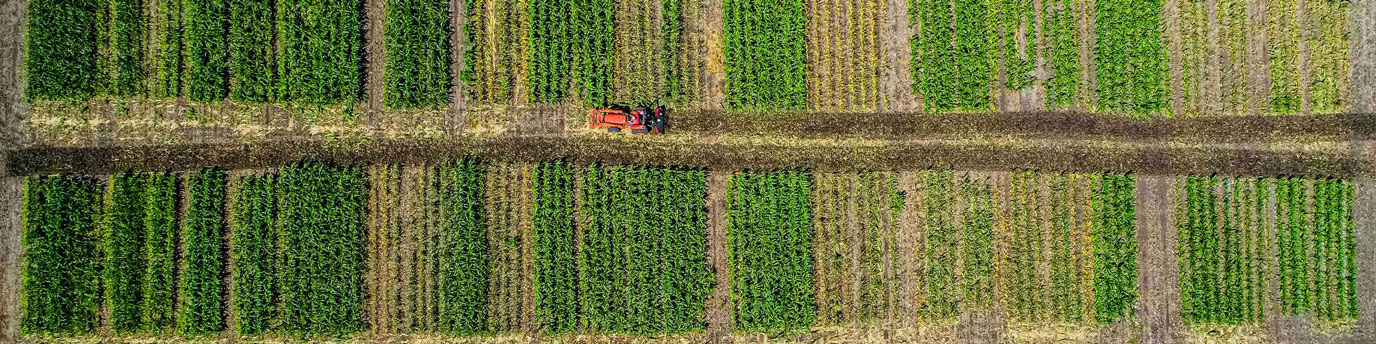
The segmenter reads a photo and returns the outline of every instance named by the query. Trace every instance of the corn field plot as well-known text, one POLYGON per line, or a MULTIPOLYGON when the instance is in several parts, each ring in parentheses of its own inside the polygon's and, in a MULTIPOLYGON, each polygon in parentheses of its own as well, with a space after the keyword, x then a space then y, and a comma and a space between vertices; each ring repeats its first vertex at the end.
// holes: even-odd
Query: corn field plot
POLYGON ((1276 207, 1276 241, 1279 253, 1280 311, 1285 315, 1311 316, 1319 321, 1345 323, 1359 315, 1356 291, 1355 231, 1353 227, 1353 184, 1343 180, 1284 178, 1275 181, 1276 207))
POLYGON ((487 243, 489 250, 490 275, 488 280, 487 329, 493 333, 519 333, 534 330, 533 301, 530 258, 532 241, 531 226, 533 207, 531 196, 532 176, 532 165, 497 163, 489 166, 484 185, 487 220, 487 243))
POLYGON ((664 26, 670 19, 663 16, 667 10, 663 6, 668 1, 654 0, 617 0, 615 11, 615 48, 613 48, 614 71, 612 81, 615 91, 612 100, 617 103, 650 106, 656 105, 664 93, 667 71, 663 62, 665 53, 664 26))
POLYGON ((1181 50, 1185 109, 1185 116, 1210 115, 1244 115, 1251 112, 1251 106, 1260 100, 1252 99, 1252 91, 1249 81, 1254 73, 1263 73, 1248 62, 1248 44, 1253 28, 1249 24, 1246 1, 1236 0, 1213 0, 1209 1, 1178 1, 1182 42, 1180 47, 1171 48, 1181 50))
POLYGON ((829 0, 807 0, 805 10, 811 19, 807 25, 807 62, 810 70, 807 76, 808 111, 848 111, 867 112, 882 111, 888 108, 887 96, 881 93, 881 84, 885 79, 888 62, 884 60, 880 31, 881 19, 887 9, 887 1, 829 0))
POLYGON ((817 325, 831 326, 861 323, 887 323, 893 321, 897 302, 899 278, 895 271, 901 267, 898 250, 898 218, 903 209, 904 199, 897 189, 897 175, 893 173, 827 173, 814 175, 814 189, 812 194, 814 277, 816 283, 817 325))
POLYGON ((437 327, 438 293, 437 282, 438 259, 437 252, 441 225, 435 186, 435 172, 432 167, 416 166, 378 165, 369 167, 368 265, 367 263, 369 329, 376 333, 411 332, 434 332, 437 327))
POLYGON ((527 73, 529 62, 529 21, 526 13, 530 0, 466 0, 466 24, 463 29, 470 47, 465 52, 462 80, 466 83, 467 101, 474 104, 510 105, 524 104, 529 87, 527 73))
POLYGON ((1259 322, 1265 318, 1263 301, 1267 272, 1272 271, 1263 258, 1274 237, 1266 217, 1272 181, 1267 179, 1188 177, 1182 181, 1181 200, 1176 209, 1178 215, 1177 230, 1183 321, 1193 324, 1243 324, 1259 322))

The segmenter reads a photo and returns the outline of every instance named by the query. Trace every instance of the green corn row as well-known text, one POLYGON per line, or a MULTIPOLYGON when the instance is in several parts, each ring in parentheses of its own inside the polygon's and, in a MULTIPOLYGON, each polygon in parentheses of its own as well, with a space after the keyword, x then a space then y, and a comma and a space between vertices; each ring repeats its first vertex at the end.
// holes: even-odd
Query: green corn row
POLYGON ((568 162, 543 162, 537 167, 533 189, 534 213, 533 217, 534 255, 534 276, 535 310, 538 323, 547 334, 561 334, 575 330, 578 323, 577 272, 572 214, 573 204, 573 172, 568 162))
POLYGON ((144 82, 148 73, 144 65, 144 36, 146 31, 145 24, 143 1, 137 0, 111 0, 111 48, 115 54, 112 94, 125 97, 143 95, 146 91, 144 82))
POLYGON ((580 194, 583 232, 579 285, 582 320, 589 331, 604 333, 669 334, 702 330, 705 323, 705 301, 711 286, 711 274, 702 268, 706 263, 705 173, 701 171, 643 168, 626 166, 608 168, 594 165, 582 177, 580 194))
POLYGON ((955 191, 953 185, 954 174, 950 171, 925 171, 924 176, 924 188, 923 205, 926 216, 924 233, 926 233, 924 259, 926 282, 927 302, 922 311, 922 316, 927 319, 939 320, 956 318, 958 312, 958 301, 956 279, 957 240, 955 229, 956 214, 954 213, 955 191))
POLYGON ((1095 318, 1100 324, 1114 323, 1129 316, 1131 306, 1137 303, 1137 286, 1138 268, 1136 263, 1135 210, 1134 205, 1135 181, 1132 175, 1120 174, 1104 174, 1101 178, 1100 186, 1091 200, 1094 208, 1094 216, 1091 231, 1091 240, 1093 244, 1093 262, 1095 277, 1095 318))
MULTIPOLYGON (((616 5, 614 0, 584 0, 574 2, 573 7, 574 14, 573 18, 575 27, 581 33, 576 37, 573 56, 576 71, 573 76, 573 80, 586 106, 599 107, 608 105, 612 95, 612 81, 615 46, 615 30, 614 13, 616 5)), ((666 7, 666 19, 669 18, 666 7)), ((666 26, 671 21, 665 20, 666 26)))
POLYGON ((570 49, 574 46, 573 41, 576 37, 576 27, 570 27, 575 23, 572 17, 574 0, 532 0, 527 5, 527 14, 531 28, 528 33, 530 68, 528 72, 528 81, 531 88, 528 98, 528 102, 542 104, 553 104, 563 101, 566 97, 567 86, 570 79, 569 71, 570 49))
POLYGON ((990 4, 983 1, 963 0, 948 2, 929 0, 911 0, 909 14, 913 21, 922 23, 922 32, 911 41, 914 51, 913 58, 918 60, 913 64, 914 81, 914 92, 923 95, 926 112, 975 111, 988 111, 991 106, 992 65, 997 61, 991 57, 990 49, 996 47, 992 41, 990 21, 990 4))
POLYGON ((216 334, 224 327, 222 312, 222 290, 223 240, 225 186, 226 176, 224 171, 211 169, 187 177, 190 199, 182 226, 183 250, 180 255, 185 261, 180 276, 178 304, 178 332, 183 335, 194 336, 216 334))
POLYGON ((25 47, 25 73, 28 77, 24 92, 26 100, 81 100, 89 98, 96 93, 96 85, 104 80, 97 63, 97 49, 98 37, 96 29, 97 13, 104 11, 96 1, 82 1, 36 0, 29 3, 27 33, 25 47))
POLYGON ((355 333, 363 329, 362 290, 364 219, 366 212, 366 188, 363 174, 358 168, 338 168, 315 164, 298 163, 282 169, 278 186, 280 214, 279 241, 282 259, 279 274, 282 314, 282 331, 298 335, 355 333))
POLYGON ((332 104, 357 100, 362 93, 362 8, 360 0, 278 0, 277 5, 277 29, 280 48, 277 63, 279 83, 278 96, 281 101, 311 104, 332 104))
POLYGON ((384 89, 385 105, 391 108, 439 107, 448 104, 451 79, 449 69, 450 58, 449 32, 451 32, 447 0, 388 0, 386 8, 386 26, 384 39, 386 51, 384 71, 384 89))
POLYGON ((1020 90, 1030 88, 1035 77, 1032 73, 1036 56, 1035 47, 1036 43, 1034 25, 1035 18, 1033 2, 1042 0, 992 0, 987 4, 989 13, 990 47, 997 52, 989 54, 991 67, 994 71, 1001 65, 1006 67, 1006 83, 1002 87, 1012 90, 1020 90), (1021 27, 1025 45, 1018 46, 1018 32, 1021 27), (1025 53, 1021 56, 1017 53, 1020 49, 1025 53))
POLYGON ((101 300, 101 252, 99 223, 101 216, 101 195, 98 181, 79 177, 50 176, 29 178, 27 182, 23 205, 24 222, 21 243, 24 248, 21 267, 22 287, 19 327, 20 335, 65 334, 84 334, 93 332, 100 322, 98 312, 101 300))
POLYGON ((279 285, 277 273, 279 266, 277 227, 277 177, 273 175, 244 176, 240 180, 240 190, 234 202, 233 212, 232 235, 230 245, 234 284, 233 295, 233 311, 236 315, 236 329, 239 334, 249 336, 264 334, 273 331, 278 320, 279 285))
POLYGON ((178 244, 178 217, 180 206, 179 182, 176 176, 164 174, 154 174, 149 177, 145 194, 147 201, 145 209, 144 225, 146 232, 144 248, 147 259, 147 271, 144 277, 143 302, 143 321, 148 330, 155 334, 171 333, 175 325, 174 301, 177 282, 175 273, 178 263, 176 256, 178 244))
POLYGON ((1079 101, 1082 78, 1082 67, 1079 58, 1080 35, 1078 30, 1079 20, 1077 11, 1078 1, 1060 0, 1043 0, 1043 28, 1046 39, 1046 58, 1050 63, 1051 77, 1046 83, 1048 107, 1054 109, 1066 109, 1076 105, 1079 101))
POLYGON ((960 306, 964 309, 991 309, 995 304, 993 251, 993 211, 994 207, 991 186, 982 181, 973 180, 966 177, 959 194, 968 204, 962 216, 963 230, 960 245, 963 271, 961 281, 963 298, 960 306))
POLYGON ((228 27, 225 23, 229 17, 227 0, 198 0, 184 1, 185 21, 186 96, 190 101, 204 102, 221 100, 228 94, 228 27))
POLYGON ((440 167, 438 183, 441 213, 448 228, 441 233, 439 281, 440 286, 439 307, 439 328, 446 333, 463 335, 483 333, 487 326, 488 279, 490 268, 487 241, 484 183, 487 177, 487 165, 474 160, 463 160, 454 164, 440 167))
POLYGON ((1081 185, 1085 175, 1069 175, 1053 174, 1050 178, 1050 196, 1049 205, 1052 216, 1052 237, 1051 277, 1052 289, 1051 318, 1058 321, 1078 323, 1084 320, 1084 301, 1081 293, 1083 274, 1081 267, 1085 258, 1079 244, 1085 234, 1081 219, 1084 215, 1085 205, 1077 202, 1079 195, 1085 191, 1081 185))
POLYGON ((1308 294, 1309 276, 1309 254, 1306 247, 1309 240, 1308 226, 1307 191, 1308 187, 1305 179, 1291 178, 1282 178, 1277 181, 1276 191, 1277 203, 1277 223, 1280 270, 1280 298, 1283 313, 1289 315, 1308 314, 1310 299, 1308 294))
POLYGON ((185 43, 183 33, 185 22, 183 10, 183 1, 158 1, 160 18, 157 18, 156 24, 161 35, 159 42, 159 51, 157 73, 157 81, 153 89, 154 96, 166 99, 176 98, 181 95, 184 80, 182 74, 185 66, 184 55, 185 43))
POLYGON ((274 100, 275 88, 277 83, 276 66, 273 43, 274 37, 274 23, 273 0, 228 0, 228 53, 229 97, 235 100, 249 102, 268 102, 274 100))
POLYGON ((118 334, 134 333, 143 329, 143 284, 147 258, 143 249, 145 234, 144 219, 147 202, 145 195, 148 177, 144 175, 124 174, 111 177, 107 188, 103 214, 104 245, 106 252, 104 275, 104 288, 106 304, 110 311, 110 327, 118 334))
POLYGON ((809 206, 810 176, 800 172, 744 172, 732 176, 728 184, 727 214, 728 246, 732 286, 731 296, 735 305, 734 322, 736 331, 744 333, 781 332, 805 330, 813 323, 815 316, 811 247, 811 218, 809 206))
POLYGON ((895 256, 897 252, 896 235, 903 206, 903 196, 897 189, 897 176, 892 173, 861 173, 857 187, 860 233, 864 239, 860 260, 861 275, 856 277, 862 279, 862 287, 859 291, 859 303, 858 320, 865 321, 884 320, 890 309, 895 306, 890 301, 892 296, 897 293, 897 285, 885 275, 885 255, 895 256))
POLYGON ((780 110, 804 110, 807 104, 806 77, 806 28, 809 19, 805 15, 803 0, 724 0, 723 4, 724 18, 724 43, 727 108, 751 111, 780 110))
POLYGON ((1167 109, 1167 73, 1166 50, 1162 37, 1161 22, 1163 5, 1161 0, 1095 0, 1095 27, 1097 38, 1095 56, 1098 66, 1099 110, 1142 115, 1162 112, 1167 109))
POLYGON ((1277 114, 1291 114, 1299 112, 1301 108, 1300 90, 1298 68, 1298 46, 1300 32, 1297 20, 1298 2, 1294 0, 1268 0, 1267 22, 1268 38, 1267 42, 1269 73, 1271 82, 1270 111, 1277 114))

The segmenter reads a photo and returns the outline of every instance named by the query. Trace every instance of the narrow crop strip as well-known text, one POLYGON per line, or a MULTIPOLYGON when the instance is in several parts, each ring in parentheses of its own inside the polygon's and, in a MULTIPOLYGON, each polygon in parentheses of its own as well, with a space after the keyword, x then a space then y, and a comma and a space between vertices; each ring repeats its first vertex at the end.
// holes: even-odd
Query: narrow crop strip
POLYGON ((19 297, 22 303, 19 325, 19 333, 28 335, 51 334, 84 334, 93 332, 99 324, 101 256, 99 226, 102 203, 99 182, 93 179, 77 177, 50 176, 28 178, 24 197, 23 254, 21 270, 23 294, 19 297))
POLYGON ((806 30, 808 19, 804 12, 804 0, 767 1, 763 0, 724 0, 723 4, 724 18, 724 41, 727 108, 751 111, 782 110, 804 110, 807 104, 806 73, 806 30))
POLYGON ((277 25, 280 48, 278 56, 278 96, 281 101, 311 104, 334 104, 356 101, 362 93, 362 8, 360 0, 279 0, 277 4, 277 25))
POLYGON ((51 0, 33 0, 28 7, 28 23, 25 47, 25 54, 27 82, 24 90, 25 100, 84 100, 94 95, 98 82, 103 79, 97 66, 97 35, 95 24, 100 20, 95 20, 97 12, 103 10, 93 1, 51 0))
POLYGON ((110 327, 118 334, 137 332, 143 329, 143 282, 147 264, 144 249, 145 227, 144 223, 147 183, 147 175, 125 174, 111 177, 106 191, 103 222, 104 244, 107 250, 105 262, 104 279, 105 300, 110 312, 110 327))
POLYGON ((734 315, 735 331, 743 333, 773 333, 805 330, 813 323, 815 316, 812 253, 811 216, 809 206, 811 176, 800 172, 743 172, 732 176, 728 184, 727 212, 726 216, 731 279, 731 295, 735 308, 734 315))
POLYGON ((273 0, 227 0, 229 8, 228 21, 228 53, 229 97, 235 100, 249 102, 268 102, 275 99, 277 79, 276 58, 274 50, 275 24, 273 0))
POLYGON ((449 34, 453 29, 449 24, 448 0, 389 0, 386 9, 386 27, 384 31, 386 52, 384 79, 385 89, 384 93, 386 106, 392 108, 412 108, 444 106, 448 103, 451 78, 449 70, 450 58, 449 34))
POLYGON ((224 170, 208 169, 187 177, 190 196, 182 226, 183 250, 180 255, 185 261, 180 276, 177 326, 179 334, 186 336, 195 336, 217 334, 224 326, 222 288, 223 265, 225 261, 222 234, 224 230, 225 174, 224 170))
POLYGON ((534 255, 533 271, 534 275, 535 311, 540 325, 547 334, 560 334, 573 331, 578 325, 576 246, 573 223, 573 173, 569 163, 558 161, 542 163, 538 166, 534 177, 533 190, 534 213, 533 217, 534 255))
POLYGON ((366 189, 361 170, 354 168, 339 168, 316 164, 299 163, 282 169, 279 185, 281 267, 279 271, 282 312, 282 330, 288 333, 303 335, 326 334, 341 335, 363 330, 362 291, 364 220, 366 212, 366 189))
POLYGON ((1113 323, 1130 316, 1130 308, 1137 302, 1138 292, 1137 288, 1138 268, 1136 263, 1137 247, 1134 223, 1135 213, 1134 205, 1135 181, 1132 175, 1120 174, 1104 174, 1101 178, 1099 187, 1093 198, 1094 214, 1091 238, 1093 245, 1093 262, 1095 278, 1094 297, 1096 308, 1095 315, 1097 322, 1104 324, 1113 323))
POLYGON ((278 286, 279 250, 276 224, 277 214, 277 176, 269 174, 241 177, 239 191, 234 202, 230 249, 233 271, 233 307, 238 333, 247 336, 254 336, 272 331, 279 318, 280 311, 278 307, 279 297, 278 286))

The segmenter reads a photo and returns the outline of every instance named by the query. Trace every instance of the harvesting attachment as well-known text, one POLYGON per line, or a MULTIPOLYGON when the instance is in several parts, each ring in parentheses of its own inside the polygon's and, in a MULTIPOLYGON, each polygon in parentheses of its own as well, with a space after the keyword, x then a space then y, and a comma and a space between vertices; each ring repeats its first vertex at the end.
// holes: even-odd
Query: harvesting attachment
POLYGON ((662 105, 653 109, 646 107, 638 107, 630 108, 618 105, 614 105, 607 109, 596 109, 590 110, 590 129, 606 128, 608 132, 615 133, 628 129, 632 134, 641 135, 651 134, 656 135, 664 134, 667 128, 667 108, 662 105))

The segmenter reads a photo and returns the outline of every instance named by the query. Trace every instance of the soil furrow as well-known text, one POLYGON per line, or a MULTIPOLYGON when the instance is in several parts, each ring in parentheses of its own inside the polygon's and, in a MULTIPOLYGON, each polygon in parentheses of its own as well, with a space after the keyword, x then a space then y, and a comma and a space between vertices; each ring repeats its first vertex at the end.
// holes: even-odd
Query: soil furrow
POLYGON ((884 21, 880 31, 882 48, 887 68, 886 73, 887 78, 881 84, 890 104, 886 111, 909 112, 918 110, 914 105, 914 97, 911 91, 913 79, 910 69, 912 61, 912 53, 908 40, 915 35, 908 13, 908 0, 883 0, 887 1, 883 15, 884 21))
POLYGON ((18 338, 19 301, 21 246, 21 215, 23 195, 23 177, 5 177, 0 179, 0 272, 0 321, 0 342, 15 343, 18 338))
POLYGON ((1349 7, 1349 26, 1352 30, 1350 34, 1351 74, 1351 89, 1350 107, 1347 111, 1361 113, 1376 113, 1376 0, 1356 0, 1349 7))
POLYGON ((727 256, 726 201, 729 180, 731 173, 727 170, 712 170, 708 175, 707 185, 708 229, 708 253, 709 267, 714 273, 714 287, 708 300, 706 315, 708 343, 729 343, 732 330, 733 305, 730 299, 729 264, 727 256))
POLYGON ((1178 309, 1172 309, 1169 293, 1164 290, 1175 285, 1168 280, 1170 276, 1178 276, 1176 271, 1167 271, 1164 263, 1170 259, 1174 259, 1174 243, 1165 241, 1166 232, 1174 230, 1164 220, 1172 208, 1168 194, 1171 177, 1159 176, 1143 176, 1138 178, 1135 202, 1137 235, 1139 253, 1137 259, 1142 272, 1139 276, 1141 295, 1143 330, 1143 342, 1168 344, 1173 343, 1171 315, 1180 313, 1178 309))
POLYGON ((468 44, 464 28, 469 25, 466 21, 466 11, 465 0, 449 0, 450 22, 451 29, 449 39, 451 84, 450 89, 450 102, 447 112, 447 129, 452 134, 461 133, 465 122, 465 88, 462 76, 466 62, 464 58, 468 44))
POLYGON ((1172 114, 1179 116, 1185 115, 1185 104, 1183 60, 1183 40, 1181 32, 1180 8, 1182 0, 1166 0, 1163 13, 1165 25, 1164 29, 1169 46, 1169 52, 1168 56, 1172 114))

